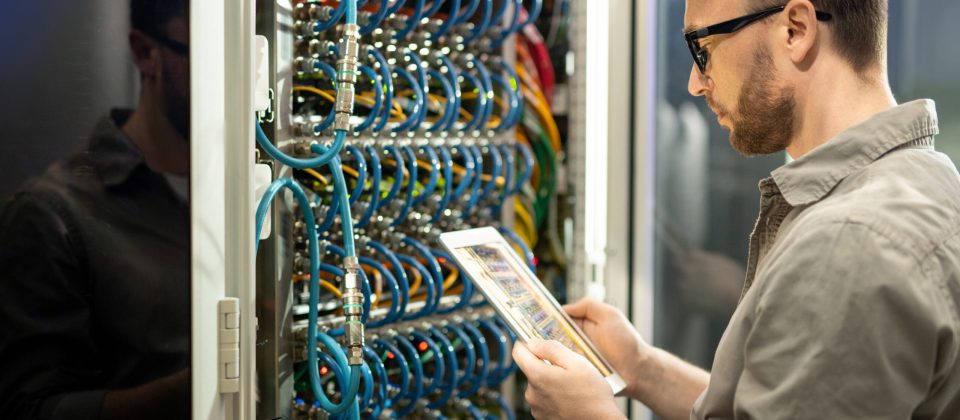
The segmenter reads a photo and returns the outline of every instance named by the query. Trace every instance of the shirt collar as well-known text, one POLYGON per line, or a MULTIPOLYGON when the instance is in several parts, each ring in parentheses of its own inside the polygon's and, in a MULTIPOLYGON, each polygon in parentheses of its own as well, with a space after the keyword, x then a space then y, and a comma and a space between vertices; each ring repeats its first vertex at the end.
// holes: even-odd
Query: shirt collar
POLYGON ((848 176, 862 169, 890 151, 905 146, 918 146, 933 147, 933 136, 939 133, 935 103, 931 100, 916 100, 879 113, 862 123, 848 129, 800 158, 773 171, 770 177, 760 182, 760 190, 765 193, 777 188, 791 206, 795 207, 819 201, 848 176))
POLYGON ((113 109, 109 116, 103 117, 96 125, 90 140, 89 151, 102 181, 106 187, 116 186, 125 183, 139 166, 144 163, 143 157, 122 132, 120 128, 132 114, 131 110, 113 109))

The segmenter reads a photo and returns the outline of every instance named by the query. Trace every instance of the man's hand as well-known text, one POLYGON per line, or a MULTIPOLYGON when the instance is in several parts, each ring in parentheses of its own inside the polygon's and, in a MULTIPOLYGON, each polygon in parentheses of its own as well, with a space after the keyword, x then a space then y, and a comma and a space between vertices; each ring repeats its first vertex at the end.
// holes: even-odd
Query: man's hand
POLYGON ((533 339, 527 345, 517 342, 513 350, 513 357, 521 370, 526 374, 529 383, 524 396, 531 407, 531 414, 536 418, 563 419, 599 419, 624 418, 615 403, 612 390, 606 381, 589 361, 557 342, 533 339))
POLYGON ((574 319, 588 337, 626 383, 627 387, 622 394, 638 399, 642 398, 641 391, 640 375, 650 371, 644 368, 644 364, 651 356, 653 348, 644 341, 634 327, 621 311, 612 306, 593 299, 585 298, 573 304, 566 305, 562 308, 574 319))

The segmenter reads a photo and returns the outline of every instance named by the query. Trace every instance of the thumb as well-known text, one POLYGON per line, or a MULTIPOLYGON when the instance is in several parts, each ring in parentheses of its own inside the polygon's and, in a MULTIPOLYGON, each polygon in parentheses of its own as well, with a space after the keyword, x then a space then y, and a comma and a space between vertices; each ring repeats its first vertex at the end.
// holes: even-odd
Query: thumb
POLYGON ((584 318, 586 319, 597 318, 598 312, 602 307, 599 301, 588 298, 584 298, 572 304, 568 304, 563 306, 564 311, 572 318, 584 318))
POLYGON ((579 356, 571 350, 558 342, 553 340, 530 339, 526 344, 530 352, 537 357, 546 361, 553 365, 566 369, 570 368, 579 362, 579 356))

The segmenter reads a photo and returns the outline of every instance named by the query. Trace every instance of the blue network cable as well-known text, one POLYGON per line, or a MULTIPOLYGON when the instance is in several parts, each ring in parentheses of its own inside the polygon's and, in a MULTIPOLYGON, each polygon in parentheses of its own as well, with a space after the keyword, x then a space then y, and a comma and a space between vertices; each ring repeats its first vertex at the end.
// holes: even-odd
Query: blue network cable
POLYGON ((409 50, 404 50, 404 57, 409 60, 415 69, 418 86, 422 89, 415 91, 418 98, 420 98, 421 109, 419 115, 418 127, 424 123, 427 113, 427 98, 426 94, 428 90, 427 81, 427 73, 426 69, 418 55, 414 52, 409 50))
POLYGON ((373 146, 367 145, 364 149, 370 158, 371 176, 372 180, 371 184, 370 201, 364 213, 355 225, 356 228, 363 228, 368 225, 373 216, 374 212, 380 207, 380 194, 381 196, 380 186, 382 179, 382 167, 379 155, 373 146))
POLYGON ((464 44, 467 45, 471 44, 487 31, 491 23, 493 4, 493 0, 483 0, 483 16, 480 21, 469 34, 464 37, 464 44))
POLYGON ((433 304, 431 310, 435 310, 438 306, 443 293, 442 286, 444 280, 441 268, 436 258, 428 248, 418 241, 408 236, 404 236, 401 240, 403 244, 412 248, 426 261, 426 266, 429 270, 433 279, 436 290, 435 302, 433 304))
MULTIPOLYGON (((361 123, 354 128, 354 131, 361 132, 365 130, 371 126, 382 111, 381 107, 383 102, 381 96, 384 91, 383 86, 377 74, 372 68, 362 64, 358 69, 371 80, 373 85, 374 99, 374 104, 369 113, 361 123)), ((389 110, 387 110, 387 114, 389 114, 389 110)))
POLYGON ((497 393, 494 398, 495 401, 500 408, 501 409, 501 413, 507 417, 507 420, 515 420, 515 415, 512 409, 507 402, 503 397, 503 396, 497 393))
POLYGON ((408 17, 404 27, 394 35, 394 40, 402 40, 406 38, 419 23, 423 15, 423 11, 425 0, 416 0, 412 15, 408 17))
POLYGON ((521 105, 516 91, 512 88, 507 80, 498 75, 492 75, 491 80, 502 87, 507 93, 508 99, 506 102, 508 106, 507 113, 502 117, 501 121, 495 129, 496 132, 502 132, 515 126, 515 125, 518 120, 518 116, 521 112, 520 107, 521 105))
POLYGON ((447 147, 439 146, 438 149, 440 153, 440 165, 442 169, 444 182, 444 189, 442 197, 437 209, 429 221, 435 223, 439 221, 444 211, 450 203, 454 181, 453 178, 453 162, 452 157, 447 147))
POLYGON ((465 355, 465 362, 463 368, 463 372, 462 376, 458 377, 456 383, 455 387, 459 387, 473 379, 473 371, 476 367, 477 360, 475 347, 470 336, 466 334, 462 328, 455 324, 448 324, 442 329, 453 333, 462 345, 465 355))
MULTIPOLYGON (((502 330, 506 332, 511 343, 515 343, 517 339, 517 336, 501 317, 498 316, 493 318, 493 322, 499 325, 502 330)), ((518 367, 514 360, 511 357, 506 368, 502 373, 497 382, 501 382, 516 372, 518 367)))
POLYGON ((391 272, 387 269, 378 261, 368 257, 362 256, 358 256, 359 263, 370 266, 375 270, 380 273, 386 284, 389 289, 392 298, 388 314, 380 320, 368 322, 367 326, 371 328, 377 328, 399 320, 401 313, 399 310, 400 298, 400 290, 398 282, 391 272))
MULTIPOLYGON (((349 6, 348 1, 341 1, 337 8, 331 13, 329 19, 315 22, 314 32, 323 32, 335 26, 346 13, 348 22, 350 18, 349 6)), ((356 13, 354 7, 354 15, 356 13)), ((354 17, 354 24, 355 22, 355 15, 354 17)))
MULTIPOLYGON (((460 10, 460 0, 451 0, 451 6, 448 13, 448 17, 435 33, 430 34, 431 40, 436 40, 446 35, 449 31, 457 23, 460 10)), ((442 0, 434 0, 439 10, 439 4, 442 3, 442 0)))
POLYGON ((502 158, 497 148, 491 146, 485 148, 492 161, 492 166, 491 179, 483 187, 481 198, 484 201, 490 198, 496 187, 496 180, 502 176, 502 167, 503 165, 502 158))
POLYGON ((439 181, 440 161, 436 151, 432 146, 426 144, 420 146, 419 150, 427 154, 431 171, 430 170, 428 181, 423 191, 419 195, 415 197, 412 203, 414 207, 419 206, 425 202, 433 193, 435 191, 439 181))
POLYGON ((471 61, 471 62, 477 70, 480 75, 480 80, 488 97, 485 102, 485 106, 479 129, 485 129, 493 111, 493 90, 490 72, 480 59, 475 56, 471 61))
MULTIPOLYGON (((362 323, 366 324, 370 310, 370 302, 371 288, 364 272, 361 270, 357 272, 363 295, 364 295, 362 323)), ((319 268, 320 270, 341 278, 345 277, 345 272, 338 267, 328 264, 320 263, 319 268)), ((329 335, 334 337, 344 335, 344 327, 338 327, 327 332, 329 335)), ((345 256, 343 249, 329 244, 326 249, 333 251, 335 248, 334 254, 342 257, 345 256)))
POLYGON ((378 386, 376 396, 376 404, 372 398, 369 405, 371 408, 371 417, 378 418, 382 410, 386 406, 388 394, 388 389, 389 379, 384 364, 373 349, 368 346, 364 346, 363 351, 365 359, 374 372, 378 386))
POLYGON ((471 185, 473 181, 473 178, 476 172, 476 164, 473 155, 467 147, 459 143, 458 145, 454 146, 454 150, 462 156, 463 155, 465 172, 464 176, 454 193, 454 197, 458 199, 461 198, 466 191, 471 185))
POLYGON ((455 109, 455 94, 453 88, 445 76, 435 69, 429 69, 427 72, 430 78, 440 82, 444 92, 446 100, 445 106, 439 119, 431 125, 431 127, 427 129, 427 132, 434 132, 441 128, 445 128, 449 119, 457 117, 454 115, 455 109))
POLYGON ((374 346, 378 346, 389 354, 393 355, 392 359, 388 356, 388 360, 395 360, 399 368, 400 372, 399 377, 401 383, 397 386, 398 390, 397 394, 389 397, 385 406, 389 407, 397 405, 407 394, 409 390, 410 368, 406 360, 406 358, 396 346, 380 338, 373 339, 374 346))
POLYGON ((420 273, 424 288, 426 291, 426 299, 423 307, 414 313, 406 314, 402 320, 411 320, 431 314, 434 309, 434 303, 436 291, 435 282, 430 272, 417 259, 405 254, 396 254, 398 260, 414 267, 420 273))
POLYGON ((470 0, 469 5, 464 8, 456 18, 454 25, 459 25, 463 23, 468 21, 475 13, 479 5, 480 0, 470 0))
POLYGON ((515 146, 520 152, 522 159, 520 160, 524 165, 524 169, 519 176, 511 194, 519 193, 524 185, 528 182, 532 175, 533 169, 535 165, 535 160, 533 154, 528 145, 517 142, 515 146))
MULTIPOLYGON (((439 54, 438 56, 441 64, 446 68, 449 75, 451 87, 453 88, 453 107, 444 129, 448 131, 453 129, 459 118, 459 114, 461 106, 462 97, 462 93, 459 80, 459 73, 456 67, 450 59, 445 54, 439 54)), ((448 95, 448 102, 450 98, 448 95)))
POLYGON ((490 357, 484 334, 475 326, 471 322, 466 322, 462 324, 465 331, 471 338, 475 347, 478 351, 480 358, 480 365, 477 369, 476 375, 474 375, 470 386, 459 393, 459 397, 466 398, 475 394, 486 382, 488 375, 488 370, 490 366, 490 357))
POLYGON ((416 154, 409 145, 405 145, 401 147, 406 156, 406 162, 408 166, 407 170, 409 173, 405 195, 405 199, 396 219, 393 222, 391 226, 398 226, 404 222, 412 206, 418 178, 418 167, 416 154))
POLYGON ((389 0, 380 0, 380 3, 377 12, 372 15, 366 24, 360 27, 360 33, 362 36, 366 36, 375 30, 382 23, 388 12, 388 4, 389 0))
MULTIPOLYGON (((465 274, 462 271, 459 276, 461 284, 463 285, 463 291, 461 292, 460 299, 455 305, 447 308, 439 308, 436 313, 443 314, 447 314, 465 308, 469 303, 473 293, 473 283, 467 279, 465 274)), ((449 261, 453 261, 452 257, 444 251, 438 250, 432 250, 432 252, 436 257, 443 258, 449 261)))
POLYGON ((367 246, 372 250, 383 257, 392 266, 395 280, 397 281, 399 288, 399 292, 402 296, 398 306, 396 319, 401 319, 405 313, 410 298, 409 293, 409 281, 405 271, 396 255, 382 244, 376 241, 368 241, 367 246))
POLYGON ((394 132, 416 130, 420 123, 420 114, 425 112, 426 104, 426 99, 423 93, 424 91, 411 74, 400 66, 393 67, 393 73, 398 75, 406 81, 414 92, 414 98, 413 108, 405 120, 391 130, 394 132))
POLYGON ((501 154, 503 161, 504 185, 500 193, 497 198, 497 202, 494 208, 494 214, 499 215, 503 204, 506 200, 511 189, 513 182, 515 166, 514 157, 512 147, 505 145, 491 145, 490 147, 497 150, 497 153, 501 154))
POLYGON ((464 216, 469 216, 476 207, 480 200, 483 174, 483 155, 479 147, 475 145, 471 145, 469 149, 472 153, 475 162, 476 170, 476 174, 472 185, 470 198, 464 210, 464 216))
MULTIPOLYGON (((429 383, 426 383, 423 391, 425 396, 429 396, 432 392, 436 390, 441 386, 443 377, 446 370, 445 361, 445 355, 441 350, 440 346, 431 338, 420 331, 412 330, 410 336, 419 341, 427 344, 427 350, 433 354, 434 370, 434 374, 429 383)), ((421 356, 421 362, 426 357, 421 356)), ((421 353, 425 356, 426 352, 421 353)))
POLYGON ((398 194, 404 182, 404 160, 400 152, 395 145, 388 145, 383 148, 384 150, 389 153, 396 163, 395 168, 393 181, 387 194, 380 203, 380 207, 382 207, 387 203, 391 202, 398 194))
POLYGON ((365 185, 367 169, 366 161, 361 150, 353 144, 350 144, 345 146, 346 151, 356 160, 358 176, 353 190, 348 197, 349 204, 352 205, 356 203, 360 198, 362 194, 365 185))
POLYGON ((442 5, 446 0, 434 0, 424 13, 424 17, 431 17, 437 13, 442 5))
POLYGON ((423 367, 416 349, 410 341, 402 335, 398 334, 393 337, 394 341, 399 345, 399 348, 406 352, 406 356, 413 378, 413 390, 409 392, 406 397, 410 402, 405 406, 399 409, 399 403, 395 404, 398 408, 394 413, 394 418, 404 418, 411 413, 416 406, 416 400, 424 395, 424 380, 423 367))
POLYGON ((507 342, 508 339, 501 329, 488 319, 481 318, 477 320, 481 327, 488 330, 496 341, 498 352, 498 361, 496 367, 489 371, 487 379, 486 385, 490 387, 496 387, 500 383, 499 379, 502 372, 506 370, 508 365, 507 342))
POLYGON ((368 46, 368 55, 372 56, 378 65, 384 89, 384 100, 380 118, 375 124, 371 130, 375 132, 380 132, 389 121, 392 108, 394 93, 394 89, 391 68, 384 56, 373 46, 368 46))
POLYGON ((465 124, 464 129, 466 131, 480 129, 483 123, 482 120, 488 101, 488 97, 486 89, 481 82, 480 79, 466 72, 461 72, 460 76, 473 85, 476 96, 472 118, 465 124))
POLYGON ((436 381, 442 388, 440 396, 428 403, 427 407, 433 409, 439 408, 446 404, 449 399, 454 396, 458 383, 458 375, 459 369, 456 355, 453 346, 446 335, 434 327, 430 327, 428 330, 433 338, 438 342, 441 358, 435 358, 436 362, 444 362, 446 366, 442 369, 446 372, 447 381, 443 380, 441 375, 441 379, 436 381))

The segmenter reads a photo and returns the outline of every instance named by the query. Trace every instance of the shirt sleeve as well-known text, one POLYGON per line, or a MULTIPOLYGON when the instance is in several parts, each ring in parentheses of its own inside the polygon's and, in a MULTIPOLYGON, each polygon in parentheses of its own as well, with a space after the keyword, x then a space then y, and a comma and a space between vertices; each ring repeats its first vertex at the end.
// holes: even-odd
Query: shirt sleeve
POLYGON ((760 294, 754 313, 746 318, 748 333, 744 348, 744 370, 736 385, 734 411, 738 419, 813 419, 838 418, 906 419, 923 400, 931 384, 938 346, 938 322, 931 303, 936 297, 936 288, 924 277, 918 261, 897 242, 864 225, 847 222, 812 228, 776 254, 764 269, 763 281, 756 285, 760 294))
POLYGON ((70 419, 93 419, 98 417, 104 393, 98 383, 99 363, 92 324, 91 295, 78 239, 63 211, 50 199, 43 199, 39 195, 20 193, 6 204, 0 216, 0 306, 0 413, 9 418, 70 419))

